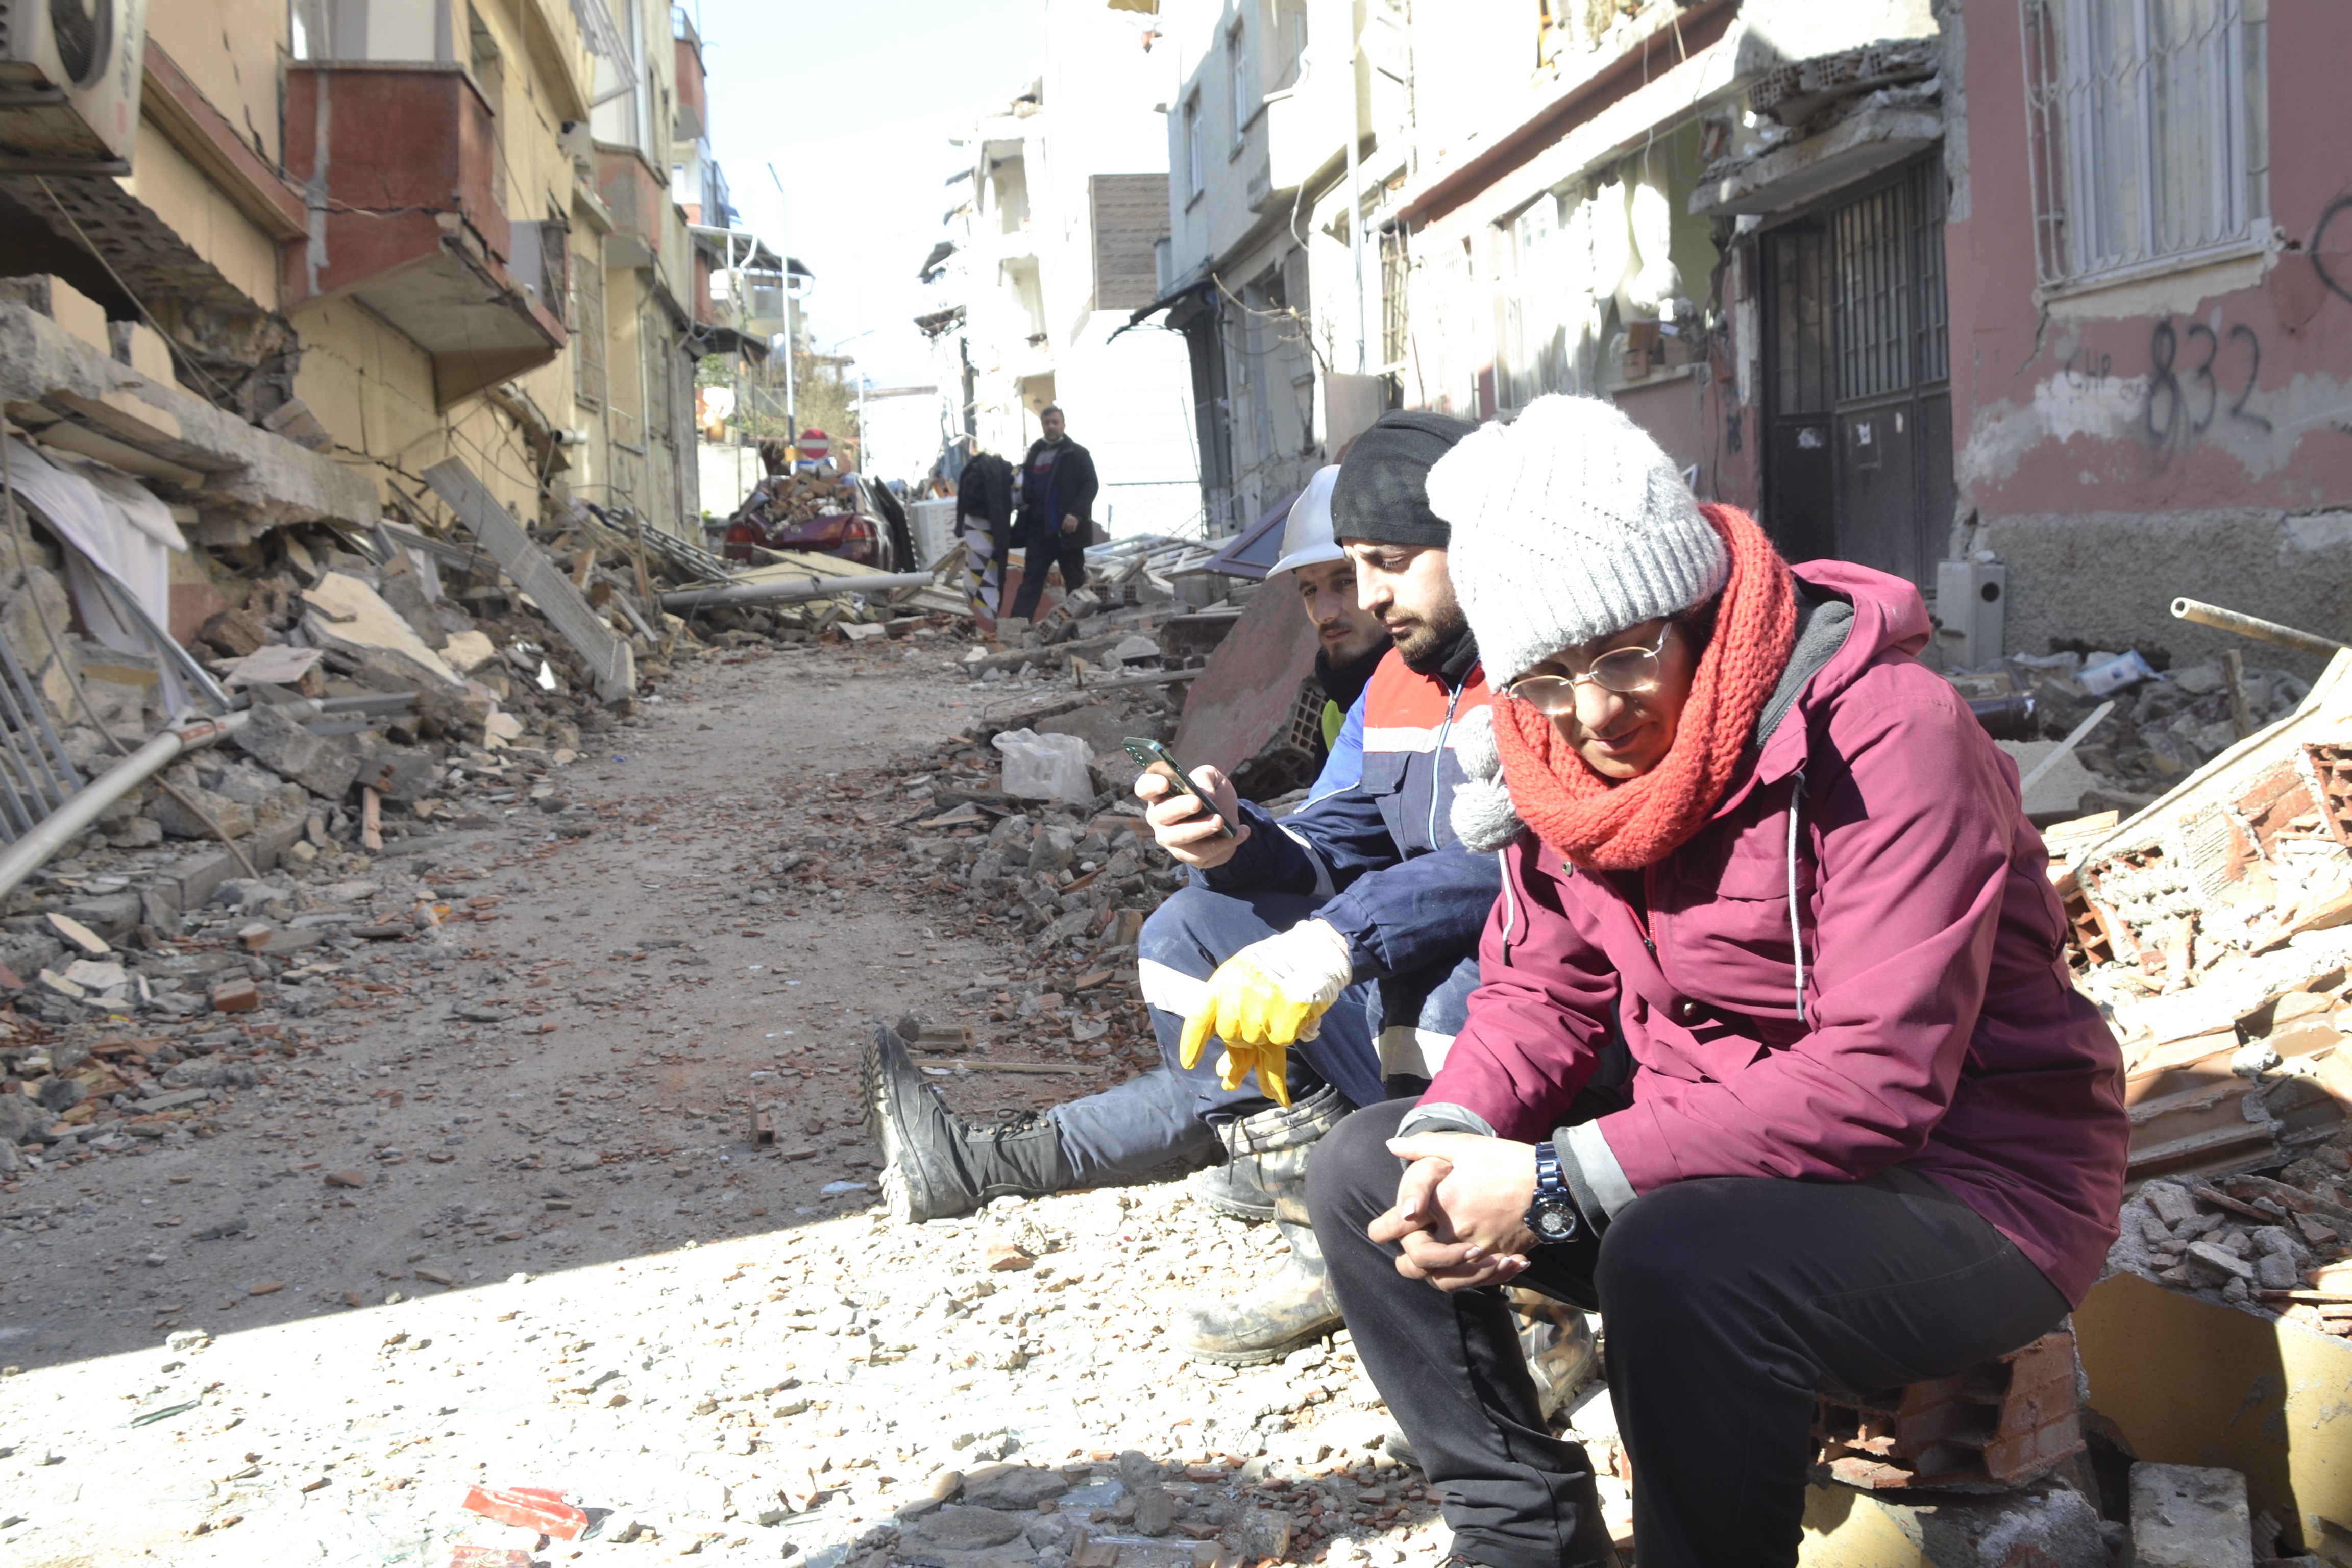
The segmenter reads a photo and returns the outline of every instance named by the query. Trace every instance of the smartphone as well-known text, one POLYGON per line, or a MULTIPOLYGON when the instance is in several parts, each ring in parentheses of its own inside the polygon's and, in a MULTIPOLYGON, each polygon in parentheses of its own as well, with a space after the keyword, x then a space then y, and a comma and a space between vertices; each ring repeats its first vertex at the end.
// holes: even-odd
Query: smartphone
POLYGON ((1234 827, 1192 781, 1185 771, 1162 743, 1150 739, 1128 737, 1122 740, 1123 749, 1146 770, 1163 764, 1176 787, 1189 795, 1207 812, 1217 818, 1221 837, 1234 837, 1234 827))

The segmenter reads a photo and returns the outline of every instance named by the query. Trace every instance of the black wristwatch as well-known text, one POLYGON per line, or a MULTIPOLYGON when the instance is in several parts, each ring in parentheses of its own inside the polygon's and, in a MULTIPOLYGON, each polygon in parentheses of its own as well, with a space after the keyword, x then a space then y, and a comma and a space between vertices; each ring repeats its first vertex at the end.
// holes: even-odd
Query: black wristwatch
POLYGON ((1558 1153, 1550 1141, 1536 1144, 1537 1183, 1533 1198, 1524 1215, 1524 1223, 1546 1244, 1567 1242, 1580 1235, 1585 1222, 1563 1172, 1558 1153))

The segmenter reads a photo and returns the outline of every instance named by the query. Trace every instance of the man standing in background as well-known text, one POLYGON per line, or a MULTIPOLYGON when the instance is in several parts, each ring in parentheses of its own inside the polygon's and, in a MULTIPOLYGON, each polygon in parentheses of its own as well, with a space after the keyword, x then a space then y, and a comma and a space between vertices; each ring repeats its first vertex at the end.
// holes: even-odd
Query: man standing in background
POLYGON ((1091 507, 1099 487, 1093 461, 1087 449, 1066 437, 1064 415, 1057 406, 1049 406, 1039 416, 1044 435, 1029 447, 1021 472, 1019 535, 1026 546, 1024 580, 1010 614, 1021 619, 1034 619, 1048 571, 1058 563, 1066 593, 1075 592, 1085 584, 1084 550, 1091 541, 1091 507))

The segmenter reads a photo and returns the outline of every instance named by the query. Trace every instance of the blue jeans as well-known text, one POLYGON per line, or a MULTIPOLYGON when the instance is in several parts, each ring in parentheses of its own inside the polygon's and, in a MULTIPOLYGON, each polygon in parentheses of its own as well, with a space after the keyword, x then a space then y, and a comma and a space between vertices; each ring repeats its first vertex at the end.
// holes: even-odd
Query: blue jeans
MULTIPOLYGON (((1213 1039, 1192 1069, 1181 1068, 1178 1053, 1185 1011, 1214 969, 1239 950, 1311 917, 1324 900, 1270 890, 1227 894, 1192 886, 1175 892, 1144 924, 1139 942, 1141 985, 1160 1049, 1160 1066, 1109 1090, 1053 1110, 1064 1154, 1084 1186, 1115 1183, 1209 1163, 1217 1153, 1216 1126, 1269 1107, 1255 1079, 1227 1091, 1215 1074, 1220 1049, 1213 1039)), ((1386 1087, 1374 1027, 1402 994, 1423 1029, 1449 1037, 1457 1030, 1477 972, 1475 953, 1419 986, 1363 980, 1351 984, 1324 1016, 1318 1038, 1291 1048, 1287 1084, 1295 1100, 1328 1085, 1357 1107, 1378 1103, 1393 1088, 1416 1095, 1426 1080, 1419 1077, 1386 1087)))

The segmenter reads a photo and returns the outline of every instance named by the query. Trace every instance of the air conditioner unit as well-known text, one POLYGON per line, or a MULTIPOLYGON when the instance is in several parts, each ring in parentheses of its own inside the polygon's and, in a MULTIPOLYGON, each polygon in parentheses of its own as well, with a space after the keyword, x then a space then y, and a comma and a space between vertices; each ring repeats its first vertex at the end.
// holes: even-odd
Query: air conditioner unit
POLYGON ((144 49, 144 17, 148 0, 15 0, 0 4, 0 172, 69 174, 128 174, 131 171, 138 128, 144 49))

